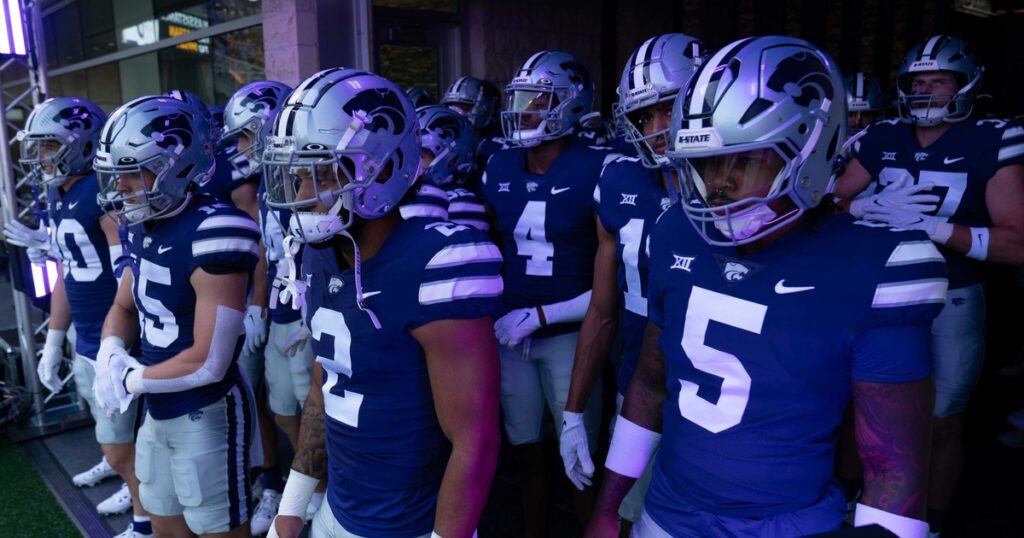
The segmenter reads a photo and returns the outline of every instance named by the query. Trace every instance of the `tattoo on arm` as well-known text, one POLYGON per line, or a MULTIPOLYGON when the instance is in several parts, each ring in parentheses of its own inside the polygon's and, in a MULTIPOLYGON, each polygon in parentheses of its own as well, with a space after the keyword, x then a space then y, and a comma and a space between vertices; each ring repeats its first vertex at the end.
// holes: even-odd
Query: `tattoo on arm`
MULTIPOLYGON (((321 479, 325 478, 327 474, 327 463, 326 440, 323 397, 318 383, 314 383, 309 392, 302 410, 297 447, 293 462, 292 468, 308 476, 321 479)), ((319 368, 314 368, 313 375, 319 375, 319 368)))
POLYGON ((861 502, 888 512, 909 517, 923 518, 925 512, 934 389, 934 382, 930 379, 898 384, 854 382, 855 427, 858 449, 864 468, 864 491, 861 502))

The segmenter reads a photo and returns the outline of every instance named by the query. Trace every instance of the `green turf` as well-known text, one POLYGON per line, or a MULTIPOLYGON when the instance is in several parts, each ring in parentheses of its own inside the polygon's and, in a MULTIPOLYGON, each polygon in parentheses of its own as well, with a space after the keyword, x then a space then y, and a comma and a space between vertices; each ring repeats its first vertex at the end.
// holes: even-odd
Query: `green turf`
POLYGON ((0 434, 0 533, 5 537, 66 537, 79 536, 79 532, 52 494, 21 449, 4 435, 0 434))

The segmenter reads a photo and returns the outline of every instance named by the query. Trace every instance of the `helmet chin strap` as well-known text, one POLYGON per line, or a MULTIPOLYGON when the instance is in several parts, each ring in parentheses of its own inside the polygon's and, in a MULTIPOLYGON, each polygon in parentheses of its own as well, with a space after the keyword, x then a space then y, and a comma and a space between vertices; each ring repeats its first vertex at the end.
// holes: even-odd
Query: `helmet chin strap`
POLYGON ((374 326, 378 330, 382 328, 379 320, 375 313, 364 304, 363 291, 361 280, 361 258, 357 242, 347 230, 342 230, 339 234, 349 239, 352 245, 354 254, 353 261, 355 279, 356 295, 357 305, 359 309, 368 314, 374 326))
POLYGON ((714 222, 716 228, 727 238, 736 241, 747 239, 763 228, 778 216, 766 203, 737 215, 731 215, 725 219, 719 219, 714 222))

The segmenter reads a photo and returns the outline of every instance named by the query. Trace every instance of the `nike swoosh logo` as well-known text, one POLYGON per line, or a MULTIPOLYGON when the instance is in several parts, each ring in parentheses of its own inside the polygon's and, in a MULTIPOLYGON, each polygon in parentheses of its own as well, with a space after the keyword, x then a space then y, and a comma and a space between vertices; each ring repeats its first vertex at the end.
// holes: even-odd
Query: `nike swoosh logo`
POLYGON ((815 286, 797 287, 789 287, 784 285, 785 278, 775 283, 774 291, 778 294, 787 294, 800 292, 807 291, 815 289, 815 286))
POLYGON ((363 300, 364 299, 377 295, 381 293, 381 291, 371 291, 367 292, 362 293, 363 300))
POLYGON ((158 254, 162 254, 172 249, 174 247, 172 246, 163 247, 165 246, 159 246, 157 250, 158 254))
POLYGON ((551 193, 552 195, 556 195, 571 189, 570 188, 572 187, 558 188, 552 187, 551 189, 551 193))
POLYGON ((74 201, 76 202, 70 203, 67 205, 68 209, 71 210, 78 204, 78 201, 74 201))
POLYGON ((943 163, 948 165, 959 161, 964 159, 966 157, 950 158, 946 157, 945 159, 944 157, 943 163))

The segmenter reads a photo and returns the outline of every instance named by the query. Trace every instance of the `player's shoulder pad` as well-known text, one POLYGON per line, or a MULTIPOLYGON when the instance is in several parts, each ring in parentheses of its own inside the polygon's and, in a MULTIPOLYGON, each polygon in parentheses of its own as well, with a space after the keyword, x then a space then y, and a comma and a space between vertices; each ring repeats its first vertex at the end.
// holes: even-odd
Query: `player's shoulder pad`
POLYGON ((473 227, 447 222, 434 222, 424 224, 422 233, 418 234, 420 250, 415 257, 417 264, 422 265, 418 296, 420 305, 429 305, 454 302, 467 299, 495 298, 503 293, 503 284, 500 273, 502 254, 486 235, 473 227))
POLYGON ((922 231, 898 231, 885 227, 880 227, 864 221, 854 221, 850 218, 850 234, 843 240, 844 248, 855 253, 859 260, 850 265, 857 267, 862 277, 874 287, 871 309, 885 309, 919 305, 940 304, 945 303, 948 284, 945 260, 935 245, 922 231))

